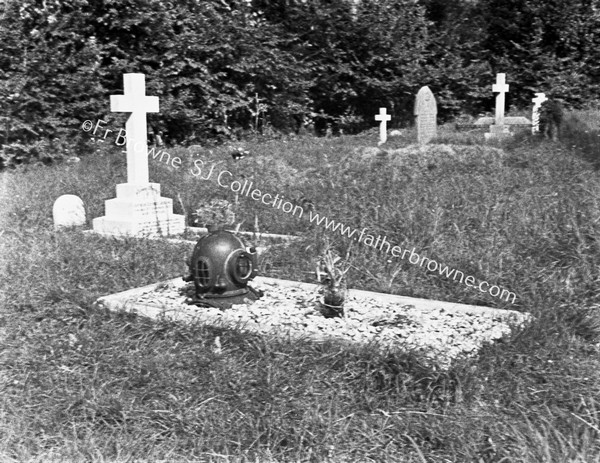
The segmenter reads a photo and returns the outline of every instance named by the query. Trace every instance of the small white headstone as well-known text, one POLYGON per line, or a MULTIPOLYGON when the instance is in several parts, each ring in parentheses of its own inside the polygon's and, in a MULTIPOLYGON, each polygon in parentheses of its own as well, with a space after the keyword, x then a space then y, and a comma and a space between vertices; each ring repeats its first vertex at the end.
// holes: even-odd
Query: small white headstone
POLYGON ((534 104, 532 111, 532 134, 535 134, 539 132, 539 126, 540 110, 541 106, 547 99, 544 93, 535 93, 536 97, 532 101, 534 104))
POLYGON ((54 228, 59 229, 63 227, 69 227, 85 225, 86 221, 86 216, 83 201, 76 195, 67 194, 59 197, 55 202, 53 206, 53 212, 54 228))
POLYGON ((384 144, 387 140, 387 122, 391 120, 391 115, 386 114, 386 107, 381 107, 379 114, 375 116, 375 120, 380 122, 380 138, 379 145, 384 144))
POLYGON ((414 112, 416 117, 417 135, 419 144, 426 144, 437 135, 437 106, 435 98, 428 86, 423 86, 418 92, 416 98, 414 112))

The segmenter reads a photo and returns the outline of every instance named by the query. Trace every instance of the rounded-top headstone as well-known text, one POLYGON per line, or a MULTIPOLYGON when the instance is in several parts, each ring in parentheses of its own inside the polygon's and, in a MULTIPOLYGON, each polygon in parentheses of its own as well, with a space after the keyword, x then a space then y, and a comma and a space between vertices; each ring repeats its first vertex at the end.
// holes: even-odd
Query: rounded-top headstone
POLYGON ((53 210, 54 228, 57 229, 64 227, 69 227, 85 225, 86 221, 85 209, 82 199, 75 195, 67 194, 59 197, 55 202, 53 206, 53 210))
POLYGON ((431 90, 426 85, 418 91, 415 102, 414 113, 416 116, 416 123, 418 140, 420 144, 426 144, 437 135, 437 104, 434 96, 431 90))
POLYGON ((424 86, 417 93, 414 111, 414 115, 437 115, 437 106, 435 98, 432 92, 428 86, 424 86))

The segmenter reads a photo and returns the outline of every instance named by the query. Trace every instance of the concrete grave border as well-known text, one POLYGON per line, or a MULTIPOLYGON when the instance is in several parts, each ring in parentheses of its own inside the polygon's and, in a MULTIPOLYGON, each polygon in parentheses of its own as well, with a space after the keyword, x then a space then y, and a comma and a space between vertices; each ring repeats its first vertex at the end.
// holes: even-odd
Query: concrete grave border
POLYGON ((475 355, 484 343, 496 341, 528 324, 532 319, 530 314, 516 311, 350 289, 347 298, 348 305, 354 305, 348 319, 336 319, 335 326, 327 325, 335 319, 326 319, 314 311, 320 285, 258 276, 251 284, 255 287, 263 288, 272 299, 260 300, 250 306, 222 311, 211 308, 204 309, 185 303, 185 296, 178 293, 186 284, 181 277, 101 297, 96 301, 95 306, 117 312, 133 313, 151 319, 177 321, 259 334, 289 341, 303 340, 313 342, 335 341, 347 346, 369 345, 374 342, 377 349, 387 352, 416 352, 425 363, 435 368, 448 368, 456 358, 475 355), (377 332, 372 320, 384 320, 396 330, 392 338, 382 332, 377 332), (281 299, 281 295, 291 293, 296 299, 281 299), (399 317, 408 321, 394 322, 399 317), (298 306, 298 294, 303 303, 298 306))

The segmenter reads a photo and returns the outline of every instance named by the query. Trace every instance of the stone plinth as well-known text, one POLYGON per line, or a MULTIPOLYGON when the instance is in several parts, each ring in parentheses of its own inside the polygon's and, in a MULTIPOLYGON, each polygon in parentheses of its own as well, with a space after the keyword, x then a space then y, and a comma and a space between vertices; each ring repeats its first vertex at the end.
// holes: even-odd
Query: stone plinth
POLYGON ((172 213, 172 199, 160 197, 160 185, 155 183, 141 184, 124 183, 116 185, 117 197, 105 202, 106 216, 93 219, 93 228, 95 232, 106 235, 157 236, 163 236, 182 233, 185 227, 184 215, 177 215, 172 213))
POLYGON ((484 134, 486 140, 493 139, 499 139, 511 136, 512 135, 507 125, 491 125, 489 128, 489 132, 484 134))

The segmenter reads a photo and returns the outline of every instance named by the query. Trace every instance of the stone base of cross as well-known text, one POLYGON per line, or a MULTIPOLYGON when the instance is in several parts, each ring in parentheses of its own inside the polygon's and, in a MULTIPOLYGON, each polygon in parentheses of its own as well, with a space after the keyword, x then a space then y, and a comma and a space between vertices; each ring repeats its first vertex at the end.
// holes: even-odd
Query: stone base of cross
POLYGON ((142 237, 165 236, 183 233, 185 226, 185 219, 183 215, 173 214, 173 199, 160 197, 160 184, 154 183, 148 183, 144 185, 128 183, 116 184, 116 198, 110 199, 105 202, 105 216, 93 219, 93 228, 96 233, 112 236, 129 236, 142 237))
POLYGON ((117 197, 106 201, 105 206, 105 216, 93 219, 93 228, 95 232, 106 235, 119 236, 163 236, 181 233, 185 230, 185 219, 183 215, 173 214, 172 199, 160 197, 160 184, 149 183, 146 123, 146 112, 159 112, 158 97, 145 96, 145 76, 141 74, 124 74, 124 95, 111 96, 111 112, 131 112, 126 124, 127 174, 127 182, 116 186, 117 197))
POLYGON ((492 125, 489 128, 490 132, 484 133, 485 140, 490 140, 506 138, 512 136, 512 134, 510 131, 509 126, 505 125, 502 126, 492 125))

